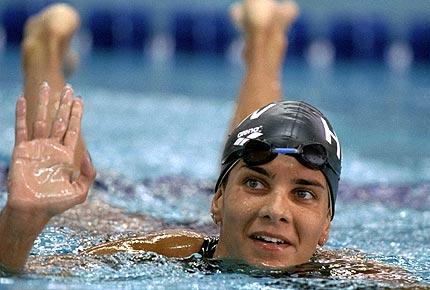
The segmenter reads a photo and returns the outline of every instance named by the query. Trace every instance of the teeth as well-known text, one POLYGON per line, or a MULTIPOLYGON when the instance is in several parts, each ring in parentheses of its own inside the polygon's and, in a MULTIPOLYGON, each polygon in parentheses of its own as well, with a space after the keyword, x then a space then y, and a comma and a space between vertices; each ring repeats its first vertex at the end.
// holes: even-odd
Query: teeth
POLYGON ((270 237, 266 236, 255 236, 255 238, 260 240, 272 243, 283 244, 286 242, 280 239, 270 237))

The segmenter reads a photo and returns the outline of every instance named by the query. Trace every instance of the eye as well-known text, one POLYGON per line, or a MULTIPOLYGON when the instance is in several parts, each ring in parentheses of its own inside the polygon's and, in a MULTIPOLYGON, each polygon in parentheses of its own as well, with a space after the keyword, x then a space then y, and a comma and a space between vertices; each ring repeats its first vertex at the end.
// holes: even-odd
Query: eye
POLYGON ((310 191, 306 190, 299 190, 298 192, 297 190, 295 194, 297 198, 304 200, 310 200, 315 199, 315 195, 310 191))
POLYGON ((265 187, 263 183, 256 179, 250 178, 246 180, 245 183, 246 186, 252 189, 264 189, 265 187))

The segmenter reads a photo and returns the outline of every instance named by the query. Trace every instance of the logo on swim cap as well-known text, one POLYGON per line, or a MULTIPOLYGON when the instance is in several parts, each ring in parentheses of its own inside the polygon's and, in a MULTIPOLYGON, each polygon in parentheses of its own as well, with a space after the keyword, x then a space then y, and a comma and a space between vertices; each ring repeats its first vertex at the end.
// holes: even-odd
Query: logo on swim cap
POLYGON ((237 139, 234 144, 236 146, 242 146, 248 141, 252 139, 255 139, 262 136, 263 135, 262 130, 262 126, 258 126, 253 128, 247 129, 242 131, 237 134, 237 139))
POLYGON ((271 103, 273 104, 270 104, 263 108, 255 111, 250 115, 250 119, 253 120, 258 118, 264 113, 271 108, 277 104, 271 103))
POLYGON ((325 130, 326 140, 329 144, 332 144, 332 140, 333 138, 336 143, 337 148, 336 153, 336 155, 340 161, 341 157, 341 149, 339 141, 334 131, 331 131, 326 120, 322 117, 321 116, 321 120, 323 124, 325 130))

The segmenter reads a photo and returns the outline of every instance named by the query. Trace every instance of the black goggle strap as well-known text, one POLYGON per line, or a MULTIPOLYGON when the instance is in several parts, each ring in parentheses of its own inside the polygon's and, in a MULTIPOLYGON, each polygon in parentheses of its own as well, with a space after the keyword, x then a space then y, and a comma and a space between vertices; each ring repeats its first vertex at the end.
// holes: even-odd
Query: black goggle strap
MULTIPOLYGON (((218 190, 221 185, 226 177, 230 172, 235 165, 240 161, 240 158, 231 163, 227 169, 225 171, 222 176, 219 180, 216 187, 216 190, 218 190)), ((223 164, 228 162, 224 161, 223 164)))

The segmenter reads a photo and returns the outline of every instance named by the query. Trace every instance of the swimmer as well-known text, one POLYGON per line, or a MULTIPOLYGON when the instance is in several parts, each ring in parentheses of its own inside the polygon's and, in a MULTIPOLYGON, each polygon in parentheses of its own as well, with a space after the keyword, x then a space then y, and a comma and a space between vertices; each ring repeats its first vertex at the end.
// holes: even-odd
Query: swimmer
MULTIPOLYGON (((341 154, 339 141, 329 121, 315 108, 303 102, 282 102, 280 73, 287 45, 285 33, 298 13, 298 7, 292 2, 277 2, 273 0, 246 0, 232 7, 232 18, 243 33, 245 42, 244 57, 246 70, 222 158, 220 175, 217 181, 211 206, 211 214, 219 229, 219 237, 210 237, 189 231, 172 231, 106 243, 84 250, 83 254, 101 255, 123 251, 152 251, 171 257, 186 257, 199 252, 204 257, 222 259, 230 258, 261 267, 283 268, 308 262, 319 246, 323 246, 329 237, 330 225, 335 213, 336 197, 341 168, 341 154)), ((67 53, 68 43, 79 22, 73 9, 65 5, 54 5, 30 20, 24 42, 25 99, 20 98, 17 103, 16 126, 16 141, 9 174, 8 201, 0 216, 0 263, 11 271, 18 272, 23 268, 33 243, 37 236, 52 217, 84 201, 95 175, 95 171, 79 137, 82 112, 82 101, 74 97, 72 89, 67 86, 59 94, 64 83, 62 63, 67 53), (42 80, 49 80, 52 89, 45 82, 38 88, 42 80)))

